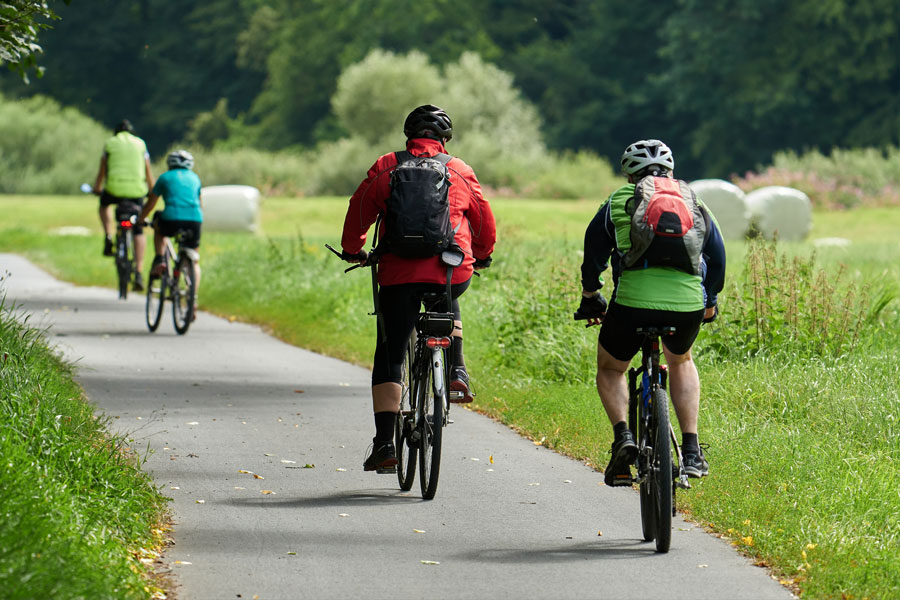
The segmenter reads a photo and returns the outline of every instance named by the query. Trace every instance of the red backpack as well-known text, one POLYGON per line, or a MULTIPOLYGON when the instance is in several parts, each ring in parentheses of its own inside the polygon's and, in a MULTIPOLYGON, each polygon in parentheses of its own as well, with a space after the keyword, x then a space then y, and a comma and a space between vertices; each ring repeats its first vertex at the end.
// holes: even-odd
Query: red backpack
POLYGON ((631 217, 630 248, 621 256, 625 269, 641 269, 649 267, 671 267, 696 275, 700 275, 701 255, 710 230, 708 213, 700 204, 695 194, 685 181, 662 177, 648 176, 636 182, 634 195, 625 203, 625 210, 631 217))

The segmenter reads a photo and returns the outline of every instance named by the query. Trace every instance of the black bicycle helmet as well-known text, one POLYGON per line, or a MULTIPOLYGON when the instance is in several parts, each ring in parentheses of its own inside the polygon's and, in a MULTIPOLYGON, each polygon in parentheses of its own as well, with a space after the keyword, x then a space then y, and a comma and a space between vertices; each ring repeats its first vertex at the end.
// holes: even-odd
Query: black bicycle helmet
POLYGON ((122 119, 116 126, 113 133, 117 134, 121 132, 126 131, 130 133, 134 133, 134 129, 132 123, 127 119, 122 119))
POLYGON ((449 141, 452 137, 452 122, 450 118, 444 110, 434 105, 429 104, 420 106, 413 110, 406 119, 404 125, 404 134, 409 138, 419 137, 425 131, 431 131, 439 138, 449 141))

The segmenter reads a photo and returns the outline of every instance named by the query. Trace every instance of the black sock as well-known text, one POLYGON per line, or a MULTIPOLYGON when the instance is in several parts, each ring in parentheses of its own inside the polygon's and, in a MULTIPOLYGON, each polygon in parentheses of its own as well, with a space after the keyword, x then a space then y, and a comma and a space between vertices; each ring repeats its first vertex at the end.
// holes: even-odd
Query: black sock
POLYGON ((374 413, 374 418, 376 429, 375 437, 373 441, 377 444, 384 444, 392 441, 394 436, 394 429, 397 413, 386 411, 384 412, 378 412, 374 413))
POLYGON ((691 449, 689 450, 699 451, 698 434, 694 433, 682 433, 682 450, 691 449))
POLYGON ((615 438, 618 439, 628 428, 626 421, 621 421, 613 425, 615 438))
POLYGON ((452 365, 454 367, 465 367, 463 348, 463 338, 454 336, 451 339, 451 346, 450 350, 452 365))

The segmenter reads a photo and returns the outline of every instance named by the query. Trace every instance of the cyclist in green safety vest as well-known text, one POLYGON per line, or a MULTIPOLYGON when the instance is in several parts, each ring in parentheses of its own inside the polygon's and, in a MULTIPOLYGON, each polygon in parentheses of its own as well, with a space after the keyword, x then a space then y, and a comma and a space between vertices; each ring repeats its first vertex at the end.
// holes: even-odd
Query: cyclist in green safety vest
MULTIPOLYGON (((97 176, 92 191, 100 197, 99 215, 105 234, 103 254, 107 256, 113 256, 113 237, 115 229, 110 206, 117 205, 116 218, 126 218, 139 215, 144 200, 154 183, 147 149, 144 141, 133 133, 133 126, 127 119, 123 119, 114 129, 114 135, 106 141, 97 176)), ((134 227, 134 253, 136 265, 134 288, 137 292, 143 290, 141 275, 144 254, 146 243, 141 225, 139 221, 134 227)))

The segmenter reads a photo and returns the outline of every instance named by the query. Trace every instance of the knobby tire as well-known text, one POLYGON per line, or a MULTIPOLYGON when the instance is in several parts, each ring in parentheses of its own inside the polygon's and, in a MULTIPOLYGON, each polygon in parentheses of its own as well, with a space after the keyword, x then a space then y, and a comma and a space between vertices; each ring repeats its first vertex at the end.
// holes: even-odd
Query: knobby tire
POLYGON ((653 429, 654 440, 653 455, 653 501, 655 505, 656 533, 656 551, 662 553, 668 552, 670 546, 674 503, 672 465, 672 458, 673 448, 671 444, 668 399, 666 391, 661 388, 656 388, 652 399, 654 420, 653 429))

